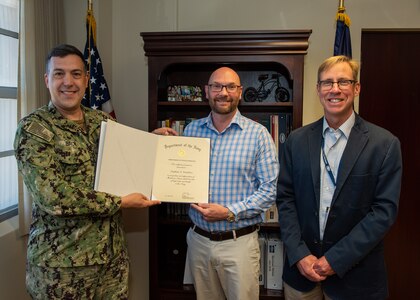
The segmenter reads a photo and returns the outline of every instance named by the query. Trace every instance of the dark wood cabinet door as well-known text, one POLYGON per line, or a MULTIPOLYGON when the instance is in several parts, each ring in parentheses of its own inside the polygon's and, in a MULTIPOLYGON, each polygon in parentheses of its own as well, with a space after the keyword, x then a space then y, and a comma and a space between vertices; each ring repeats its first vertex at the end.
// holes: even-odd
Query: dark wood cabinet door
POLYGON ((390 292, 390 300, 417 299, 419 278, 417 274, 420 267, 420 203, 417 189, 419 184, 420 160, 419 156, 420 150, 420 78, 419 74, 420 66, 420 29, 399 30, 363 30, 361 46, 361 91, 359 112, 363 118, 389 130, 399 138, 401 142, 403 161, 403 178, 398 217, 396 223, 385 239, 385 250, 390 292))

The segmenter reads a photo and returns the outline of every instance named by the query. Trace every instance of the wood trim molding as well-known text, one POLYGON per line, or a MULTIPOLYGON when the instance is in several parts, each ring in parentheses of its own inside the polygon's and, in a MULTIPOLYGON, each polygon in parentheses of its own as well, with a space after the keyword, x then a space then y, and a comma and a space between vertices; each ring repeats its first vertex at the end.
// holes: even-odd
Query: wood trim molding
POLYGON ((168 32, 142 32, 140 34, 144 41, 145 56, 192 56, 196 55, 205 56, 209 55, 213 56, 230 55, 255 55, 302 54, 307 54, 307 50, 309 46, 308 39, 313 30, 284 30, 280 31, 212 31, 168 32))

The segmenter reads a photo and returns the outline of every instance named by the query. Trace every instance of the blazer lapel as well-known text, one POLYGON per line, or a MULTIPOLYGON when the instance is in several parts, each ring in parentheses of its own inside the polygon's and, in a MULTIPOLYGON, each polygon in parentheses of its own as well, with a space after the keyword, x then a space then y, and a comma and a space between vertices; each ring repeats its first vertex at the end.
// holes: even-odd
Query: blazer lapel
POLYGON ((322 130, 323 118, 322 118, 311 126, 308 136, 309 154, 313 184, 316 200, 316 204, 319 209, 320 195, 320 159, 322 134, 322 130))
POLYGON ((355 124, 352 129, 345 149, 342 156, 339 167, 337 178, 337 183, 335 191, 333 197, 331 206, 333 205, 342 188, 348 177, 360 154, 365 146, 368 140, 368 130, 364 123, 362 118, 356 114, 355 124))

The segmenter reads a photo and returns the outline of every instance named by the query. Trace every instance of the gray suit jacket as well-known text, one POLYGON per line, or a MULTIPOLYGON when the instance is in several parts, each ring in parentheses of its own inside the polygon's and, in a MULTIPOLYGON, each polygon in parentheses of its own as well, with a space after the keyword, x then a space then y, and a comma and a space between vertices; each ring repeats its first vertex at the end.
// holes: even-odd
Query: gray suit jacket
POLYGON ((302 258, 310 254, 320 257, 324 255, 336 274, 327 278, 322 284, 324 291, 334 299, 385 299, 388 293, 384 255, 383 238, 396 219, 401 182, 402 166, 401 150, 399 140, 389 132, 384 129, 365 121, 357 115, 340 163, 337 178, 337 183, 325 229, 323 241, 320 240, 319 221, 321 141, 322 133, 322 119, 292 132, 285 143, 280 162, 281 167, 278 183, 277 201, 281 234, 286 250, 286 259, 283 276, 286 283, 298 290, 308 291, 315 287, 315 283, 308 280, 299 273, 296 264, 302 258))

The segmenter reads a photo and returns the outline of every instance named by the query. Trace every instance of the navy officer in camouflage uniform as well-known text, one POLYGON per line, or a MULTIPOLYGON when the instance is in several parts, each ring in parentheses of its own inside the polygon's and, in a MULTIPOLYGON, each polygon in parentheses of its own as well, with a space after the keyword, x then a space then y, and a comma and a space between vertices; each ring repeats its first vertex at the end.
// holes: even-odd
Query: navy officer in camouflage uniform
POLYGON ((14 144, 18 167, 33 198, 32 220, 28 244, 26 285, 32 299, 128 299, 128 254, 122 224, 121 208, 145 208, 159 203, 159 201, 152 201, 140 193, 135 193, 121 197, 93 190, 101 121, 107 120, 111 117, 103 112, 83 107, 81 102, 88 84, 89 77, 82 53, 75 47, 68 45, 61 45, 54 48, 47 57, 45 82, 51 96, 50 103, 27 116, 19 123, 14 144))

